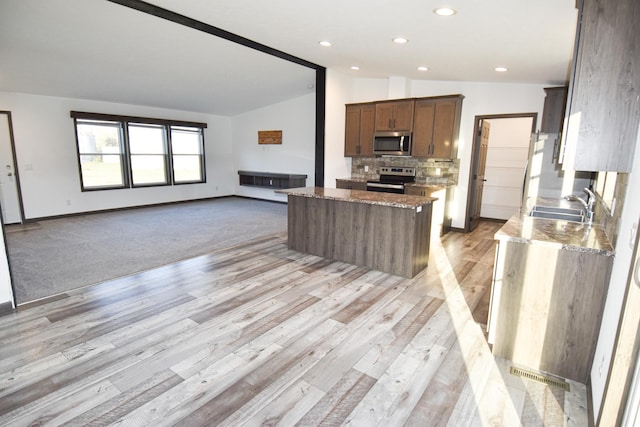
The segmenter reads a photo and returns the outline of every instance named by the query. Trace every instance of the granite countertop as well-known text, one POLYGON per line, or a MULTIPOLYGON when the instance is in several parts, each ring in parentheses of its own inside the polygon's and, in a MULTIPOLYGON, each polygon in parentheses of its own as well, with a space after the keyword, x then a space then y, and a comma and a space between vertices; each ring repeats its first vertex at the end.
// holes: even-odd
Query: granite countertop
POLYGON ((346 178, 338 178, 336 179, 346 181, 363 182, 365 183, 369 180, 366 178, 356 178, 348 177, 346 178))
MULTIPOLYGON (((614 256, 614 250, 603 228, 597 224, 590 225, 571 221, 545 219, 529 216, 524 213, 512 216, 507 222, 495 235, 495 239, 528 244, 543 245, 565 250, 572 250, 610 256, 614 256)), ((581 206, 576 202, 570 202, 560 199, 537 199, 535 204, 548 206, 569 207, 581 206)))
POLYGON ((297 188, 276 190, 277 193, 313 198, 326 199, 368 204, 412 209, 429 204, 438 199, 437 198, 412 195, 366 191, 312 187, 306 187, 302 188, 297 188))
POLYGON ((431 184, 416 182, 411 182, 409 183, 405 183, 405 186, 422 187, 432 188, 437 189, 446 189, 448 185, 440 184, 431 184))

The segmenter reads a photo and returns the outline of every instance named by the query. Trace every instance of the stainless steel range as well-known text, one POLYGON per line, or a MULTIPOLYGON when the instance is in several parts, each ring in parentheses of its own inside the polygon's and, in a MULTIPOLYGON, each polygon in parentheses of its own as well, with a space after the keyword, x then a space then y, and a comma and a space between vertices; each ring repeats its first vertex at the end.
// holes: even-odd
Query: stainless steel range
POLYGON ((380 179, 367 181, 367 191, 398 193, 400 194, 404 193, 404 189, 405 183, 415 182, 416 169, 413 167, 380 167, 380 179))

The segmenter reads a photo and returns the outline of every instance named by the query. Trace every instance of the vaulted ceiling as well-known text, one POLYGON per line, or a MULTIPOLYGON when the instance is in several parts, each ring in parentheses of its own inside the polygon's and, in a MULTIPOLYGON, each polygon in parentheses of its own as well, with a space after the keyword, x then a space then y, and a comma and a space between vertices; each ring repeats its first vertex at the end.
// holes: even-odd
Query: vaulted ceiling
MULTIPOLYGON (((455 0, 447 3, 458 12, 450 17, 437 16, 432 11, 443 4, 422 0, 327 0, 320 2, 293 0, 258 1, 254 0, 150 0, 153 5, 224 30, 326 68, 360 78, 382 78, 400 76, 415 79, 521 83, 562 84, 567 81, 577 17, 574 0, 539 0, 534 2, 521 0, 455 0), (391 39, 398 35, 410 40, 404 45, 394 44, 391 39), (331 41, 332 47, 322 47, 317 43, 323 40, 331 41), (504 73, 494 72, 496 65, 510 69, 504 73), (428 71, 417 71, 418 66, 428 66, 428 71)), ((0 5, 0 90, 136 104, 230 116, 312 92, 316 70, 107 0, 1 0, 0 5)))

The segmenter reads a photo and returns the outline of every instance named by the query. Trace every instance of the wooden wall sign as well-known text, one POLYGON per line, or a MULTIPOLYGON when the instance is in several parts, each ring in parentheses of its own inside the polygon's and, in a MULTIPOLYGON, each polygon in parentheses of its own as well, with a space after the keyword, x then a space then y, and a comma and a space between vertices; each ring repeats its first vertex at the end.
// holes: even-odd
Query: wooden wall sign
POLYGON ((270 130, 266 131, 258 131, 258 144, 282 144, 282 130, 270 130))

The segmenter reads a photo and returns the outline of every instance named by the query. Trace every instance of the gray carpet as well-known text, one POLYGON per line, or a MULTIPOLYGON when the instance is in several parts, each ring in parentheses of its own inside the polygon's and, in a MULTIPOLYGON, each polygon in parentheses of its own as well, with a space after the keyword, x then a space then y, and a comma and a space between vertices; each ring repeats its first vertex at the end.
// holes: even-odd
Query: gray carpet
POLYGON ((6 230, 7 245, 16 297, 19 304, 84 286, 127 275, 227 247, 260 236, 286 232, 286 204, 233 197, 72 217, 42 221, 24 226, 8 226, 6 230))

